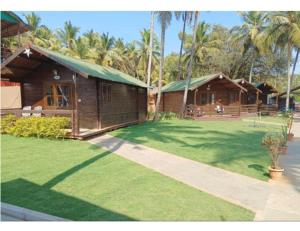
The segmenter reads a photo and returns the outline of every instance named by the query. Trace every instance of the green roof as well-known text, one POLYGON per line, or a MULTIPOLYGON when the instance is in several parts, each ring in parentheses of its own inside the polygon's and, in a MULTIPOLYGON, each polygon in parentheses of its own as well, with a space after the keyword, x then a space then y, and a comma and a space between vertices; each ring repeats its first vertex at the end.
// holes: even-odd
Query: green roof
MULTIPOLYGON (((19 21, 18 22, 18 17, 14 17, 14 13, 13 15, 12 12, 5 11, 1 11, 1 21, 3 21, 13 24, 17 24, 19 21)), ((19 20, 21 21, 23 20, 19 20)))
MULTIPOLYGON (((198 87, 199 87, 218 76, 220 74, 215 73, 215 74, 208 75, 197 78, 192 78, 191 81, 190 85, 189 90, 193 90, 198 87)), ((181 80, 179 81, 175 81, 170 83, 166 85, 162 88, 162 92, 169 92, 182 91, 185 89, 186 81, 187 80, 181 80)))
POLYGON ((94 77, 110 81, 122 83, 146 88, 147 86, 145 83, 129 75, 115 69, 91 63, 75 58, 71 57, 52 51, 39 47, 35 46, 31 46, 35 51, 40 52, 49 58, 67 67, 80 74, 84 74, 86 76, 94 77))

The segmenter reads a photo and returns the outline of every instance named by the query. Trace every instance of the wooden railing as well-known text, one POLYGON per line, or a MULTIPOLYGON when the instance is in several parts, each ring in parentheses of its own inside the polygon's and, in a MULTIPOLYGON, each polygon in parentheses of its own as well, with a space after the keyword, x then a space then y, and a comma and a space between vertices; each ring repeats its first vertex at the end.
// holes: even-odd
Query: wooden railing
POLYGON ((217 111, 217 105, 209 105, 201 106, 195 105, 189 104, 191 105, 187 105, 185 113, 186 118, 187 117, 194 118, 204 116, 220 116, 225 115, 238 116, 247 114, 248 115, 253 114, 257 115, 258 112, 261 112, 263 114, 267 114, 272 115, 276 114, 278 110, 277 105, 263 105, 259 106, 256 104, 242 105, 222 106, 218 108, 222 110, 217 111))
POLYGON ((251 114, 253 113, 257 113, 258 111, 258 105, 256 104, 249 104, 247 105, 241 105, 241 112, 244 113, 251 113, 251 114))
POLYGON ((277 113, 278 111, 278 105, 260 105, 259 107, 259 111, 263 114, 273 115, 277 113))
POLYGON ((191 105, 187 105, 185 112, 185 117, 196 118, 196 117, 207 116, 216 116, 216 115, 220 116, 224 115, 239 116, 240 114, 240 107, 238 106, 223 106, 218 109, 220 110, 217 110, 217 106, 215 105, 209 105, 201 106, 195 105, 189 104, 191 105))
POLYGON ((30 116, 34 117, 35 115, 40 113, 42 117, 43 116, 48 116, 46 117, 53 116, 59 116, 70 117, 71 124, 72 136, 76 137, 79 133, 78 121, 75 120, 75 118, 76 110, 33 110, 13 109, 1 109, 1 116, 4 116, 9 114, 13 114, 18 117, 22 117, 22 114, 26 116, 30 116))

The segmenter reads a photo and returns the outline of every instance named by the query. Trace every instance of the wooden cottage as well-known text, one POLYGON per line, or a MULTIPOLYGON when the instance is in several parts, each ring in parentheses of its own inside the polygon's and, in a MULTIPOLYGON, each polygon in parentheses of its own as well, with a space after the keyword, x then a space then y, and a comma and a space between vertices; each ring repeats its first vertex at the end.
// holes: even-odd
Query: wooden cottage
POLYGON ((241 103, 241 112, 244 113, 257 113, 259 109, 259 105, 260 101, 259 100, 259 96, 262 92, 261 90, 255 87, 255 86, 244 79, 235 79, 234 82, 238 83, 238 84, 248 90, 247 91, 245 94, 242 94, 241 103))
POLYGON ((278 94, 279 94, 278 90, 274 88, 271 84, 264 82, 262 83, 257 83, 253 84, 262 92, 259 95, 259 111, 263 113, 264 114, 276 114, 278 110, 278 98, 279 100, 278 94))
MULTIPOLYGON (((32 109, 28 112, 34 113, 34 108, 38 106, 42 107, 42 115, 62 115, 71 117, 72 125, 72 136, 84 138, 88 136, 103 132, 107 130, 127 125, 144 121, 146 117, 147 103, 147 93, 145 83, 135 78, 114 69, 93 64, 86 62, 35 46, 20 49, 1 64, 1 77, 14 82, 19 82, 21 86, 21 103, 23 108, 26 106, 32 109)), ((7 111, 22 114, 22 110, 7 111)), ((2 110, 2 114, 6 111, 2 110)))
MULTIPOLYGON (((289 104, 290 108, 288 109, 295 111, 299 110, 299 108, 296 108, 295 105, 295 97, 300 95, 300 85, 297 85, 299 86, 293 87, 290 91, 290 99, 289 104)), ((278 94, 278 109, 282 111, 285 111, 286 105, 286 91, 281 92, 283 93, 278 94)), ((274 100, 276 100, 275 96, 273 99, 274 100)))
MULTIPOLYGON (((191 82, 188 93, 187 104, 187 114, 190 110, 195 114, 192 116, 219 115, 240 115, 240 108, 242 97, 248 90, 221 73, 213 74, 192 79, 191 82)), ((178 81, 172 82, 162 88, 162 97, 161 110, 167 112, 172 112, 179 113, 182 104, 184 91, 186 83, 186 79, 178 81)))

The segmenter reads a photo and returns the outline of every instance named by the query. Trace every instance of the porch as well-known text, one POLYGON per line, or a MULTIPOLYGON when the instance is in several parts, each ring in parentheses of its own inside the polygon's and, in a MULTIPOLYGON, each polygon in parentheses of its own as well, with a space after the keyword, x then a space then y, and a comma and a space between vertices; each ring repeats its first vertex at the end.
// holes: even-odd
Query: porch
POLYGON ((7 115, 12 114, 19 118, 24 114, 30 114, 30 116, 34 117, 33 114, 40 114, 40 116, 45 117, 54 117, 58 116, 62 117, 66 117, 70 119, 70 127, 66 129, 68 138, 79 139, 84 139, 107 132, 108 131, 114 130, 123 127, 139 123, 139 121, 135 121, 128 123, 124 123, 116 125, 106 127, 101 129, 96 129, 98 128, 92 129, 79 127, 77 123, 76 122, 77 120, 75 119, 76 115, 76 110, 33 110, 13 109, 1 109, 1 117, 7 115))
POLYGON ((278 106, 276 105, 260 105, 256 104, 238 105, 204 105, 202 106, 194 104, 190 104, 186 106, 185 114, 185 118, 200 119, 210 119, 215 118, 213 119, 238 118, 244 116, 256 116, 260 114, 262 114, 275 115, 278 111, 278 106))

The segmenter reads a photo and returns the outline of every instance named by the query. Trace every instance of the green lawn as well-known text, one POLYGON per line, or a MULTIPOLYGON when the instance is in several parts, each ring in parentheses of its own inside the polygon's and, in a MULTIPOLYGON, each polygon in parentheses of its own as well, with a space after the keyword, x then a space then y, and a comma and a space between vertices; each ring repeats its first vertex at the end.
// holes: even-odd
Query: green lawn
POLYGON ((244 119, 246 120, 250 120, 259 122, 263 122, 272 123, 280 125, 280 124, 285 125, 287 121, 287 118, 280 116, 260 116, 262 117, 246 118, 244 119))
POLYGON ((252 177, 262 180, 268 180, 268 172, 267 168, 270 163, 268 153, 261 145, 261 140, 267 130, 281 129, 281 126, 265 125, 259 125, 259 127, 253 127, 253 122, 233 121, 207 121, 177 120, 175 119, 156 122, 150 122, 113 131, 109 134, 140 144, 141 144, 171 153, 197 161, 202 162, 225 169, 252 177))
POLYGON ((1 158, 2 162, 1 189, 1 201, 73 220, 253 220, 254 214, 250 211, 198 190, 148 169, 109 152, 102 150, 83 141, 67 140, 63 141, 31 138, 18 138, 6 135, 2 137, 1 158))

